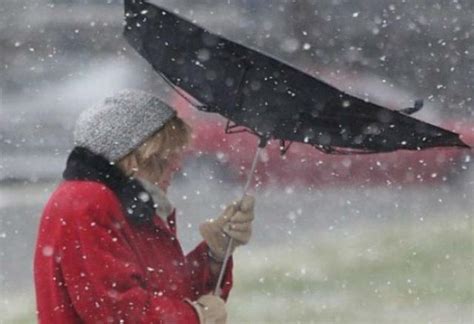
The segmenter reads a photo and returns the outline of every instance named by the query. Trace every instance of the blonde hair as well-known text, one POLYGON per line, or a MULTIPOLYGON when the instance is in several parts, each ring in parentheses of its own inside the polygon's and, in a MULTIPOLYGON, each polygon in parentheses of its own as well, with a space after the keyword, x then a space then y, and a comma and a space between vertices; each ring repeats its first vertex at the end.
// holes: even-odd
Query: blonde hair
POLYGON ((184 150, 185 146, 189 144, 191 137, 191 128, 180 118, 176 116, 169 121, 158 131, 152 135, 136 149, 117 161, 118 166, 124 171, 127 176, 132 176, 138 171, 147 174, 152 174, 156 177, 160 177, 167 165, 167 160, 170 155, 177 151, 184 150))

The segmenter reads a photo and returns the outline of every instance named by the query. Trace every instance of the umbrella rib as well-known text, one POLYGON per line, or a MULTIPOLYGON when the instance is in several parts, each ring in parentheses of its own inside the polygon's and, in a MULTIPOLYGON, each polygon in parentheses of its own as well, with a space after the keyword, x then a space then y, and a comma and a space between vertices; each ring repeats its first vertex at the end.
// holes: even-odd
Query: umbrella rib
POLYGON ((280 155, 283 156, 284 156, 289 149, 290 147, 293 143, 293 141, 286 141, 283 139, 281 139, 280 142, 280 155), (290 142, 287 144, 285 143, 290 142))
POLYGON ((192 102, 188 97, 188 96, 181 92, 183 91, 173 83, 165 74, 160 71, 158 71, 158 73, 167 84, 180 96, 192 106, 200 110, 205 110, 209 107, 207 105, 197 104, 192 102))
POLYGON ((225 128, 225 134, 234 134, 246 132, 249 132, 246 128, 235 123, 232 125, 231 126, 231 121, 232 120, 228 119, 225 128), (241 129, 234 130, 235 128, 239 128, 237 127, 242 127, 241 129))

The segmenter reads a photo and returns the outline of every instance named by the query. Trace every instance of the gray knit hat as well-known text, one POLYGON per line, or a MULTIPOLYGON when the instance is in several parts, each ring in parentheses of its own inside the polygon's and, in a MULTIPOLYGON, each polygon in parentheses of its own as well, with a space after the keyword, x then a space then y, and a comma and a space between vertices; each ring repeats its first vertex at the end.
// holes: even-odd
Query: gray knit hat
POLYGON ((123 90, 110 97, 106 98, 103 103, 88 109, 81 113, 76 123, 74 134, 74 141, 76 146, 81 146, 86 148, 97 154, 101 155, 110 161, 116 161, 128 154, 136 148, 157 131, 161 129, 168 121, 176 115, 176 112, 157 97, 151 94, 137 90, 123 90))

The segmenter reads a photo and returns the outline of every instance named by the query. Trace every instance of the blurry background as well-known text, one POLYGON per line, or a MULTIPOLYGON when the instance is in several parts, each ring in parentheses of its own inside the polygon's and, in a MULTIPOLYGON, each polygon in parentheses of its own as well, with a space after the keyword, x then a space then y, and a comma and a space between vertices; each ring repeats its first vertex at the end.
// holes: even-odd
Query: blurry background
MULTIPOLYGON (((300 152, 298 158, 317 161, 306 170, 310 173, 324 172, 325 182, 307 181, 290 176, 301 167, 297 162, 288 173, 272 169, 272 160, 266 162, 273 181, 259 184, 256 194, 258 202, 254 241, 236 253, 236 279, 229 305, 231 323, 326 322, 359 323, 392 322, 471 323, 474 319, 474 234, 472 224, 474 212, 474 174, 472 170, 472 151, 433 150, 429 155, 410 155, 406 172, 382 173, 406 158, 403 154, 382 155, 352 170, 356 160, 336 162, 323 156, 300 152), (362 174, 365 181, 352 181, 362 174)), ((134 87, 154 92, 184 112, 188 108, 122 39, 122 0, 2 0, 0 8, 0 323, 27 323, 35 321, 32 275, 32 257, 41 209, 60 179, 66 157, 72 146, 72 129, 79 112, 122 87, 134 87)), ((414 117, 460 132, 471 145, 474 132, 474 2, 468 0, 410 1, 397 0, 333 1, 247 0, 163 0, 154 1, 226 37, 271 54, 346 91, 397 109, 412 105, 414 99, 424 98, 426 107, 414 117)), ((180 236, 186 251, 198 242, 197 224, 207 218, 216 216, 224 204, 240 195, 242 179, 228 175, 242 172, 240 162, 228 161, 223 156, 238 156, 244 163, 248 157, 237 149, 214 147, 204 154, 197 149, 169 194, 179 209, 180 236)))

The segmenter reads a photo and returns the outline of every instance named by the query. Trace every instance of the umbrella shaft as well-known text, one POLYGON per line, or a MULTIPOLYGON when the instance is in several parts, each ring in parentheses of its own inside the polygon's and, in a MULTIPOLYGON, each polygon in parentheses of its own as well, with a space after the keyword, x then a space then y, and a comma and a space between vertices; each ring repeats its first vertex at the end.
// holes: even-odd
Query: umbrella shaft
MULTIPOLYGON (((219 296, 221 295, 221 285, 227 264, 229 258, 231 254, 231 249, 233 242, 233 238, 230 238, 227 244, 226 252, 224 258, 219 274, 216 286, 214 291, 214 295, 219 296)), ((242 198, 244 197, 248 190, 250 186, 260 153, 265 146, 259 145, 256 151, 251 167, 250 171, 248 175, 246 183, 244 187, 242 198)))
POLYGON ((249 174, 248 174, 246 183, 243 190, 242 198, 244 197, 247 192, 252 181, 253 175, 255 171, 256 166, 260 153, 263 148, 262 147, 258 147, 255 154, 251 167, 249 174))

